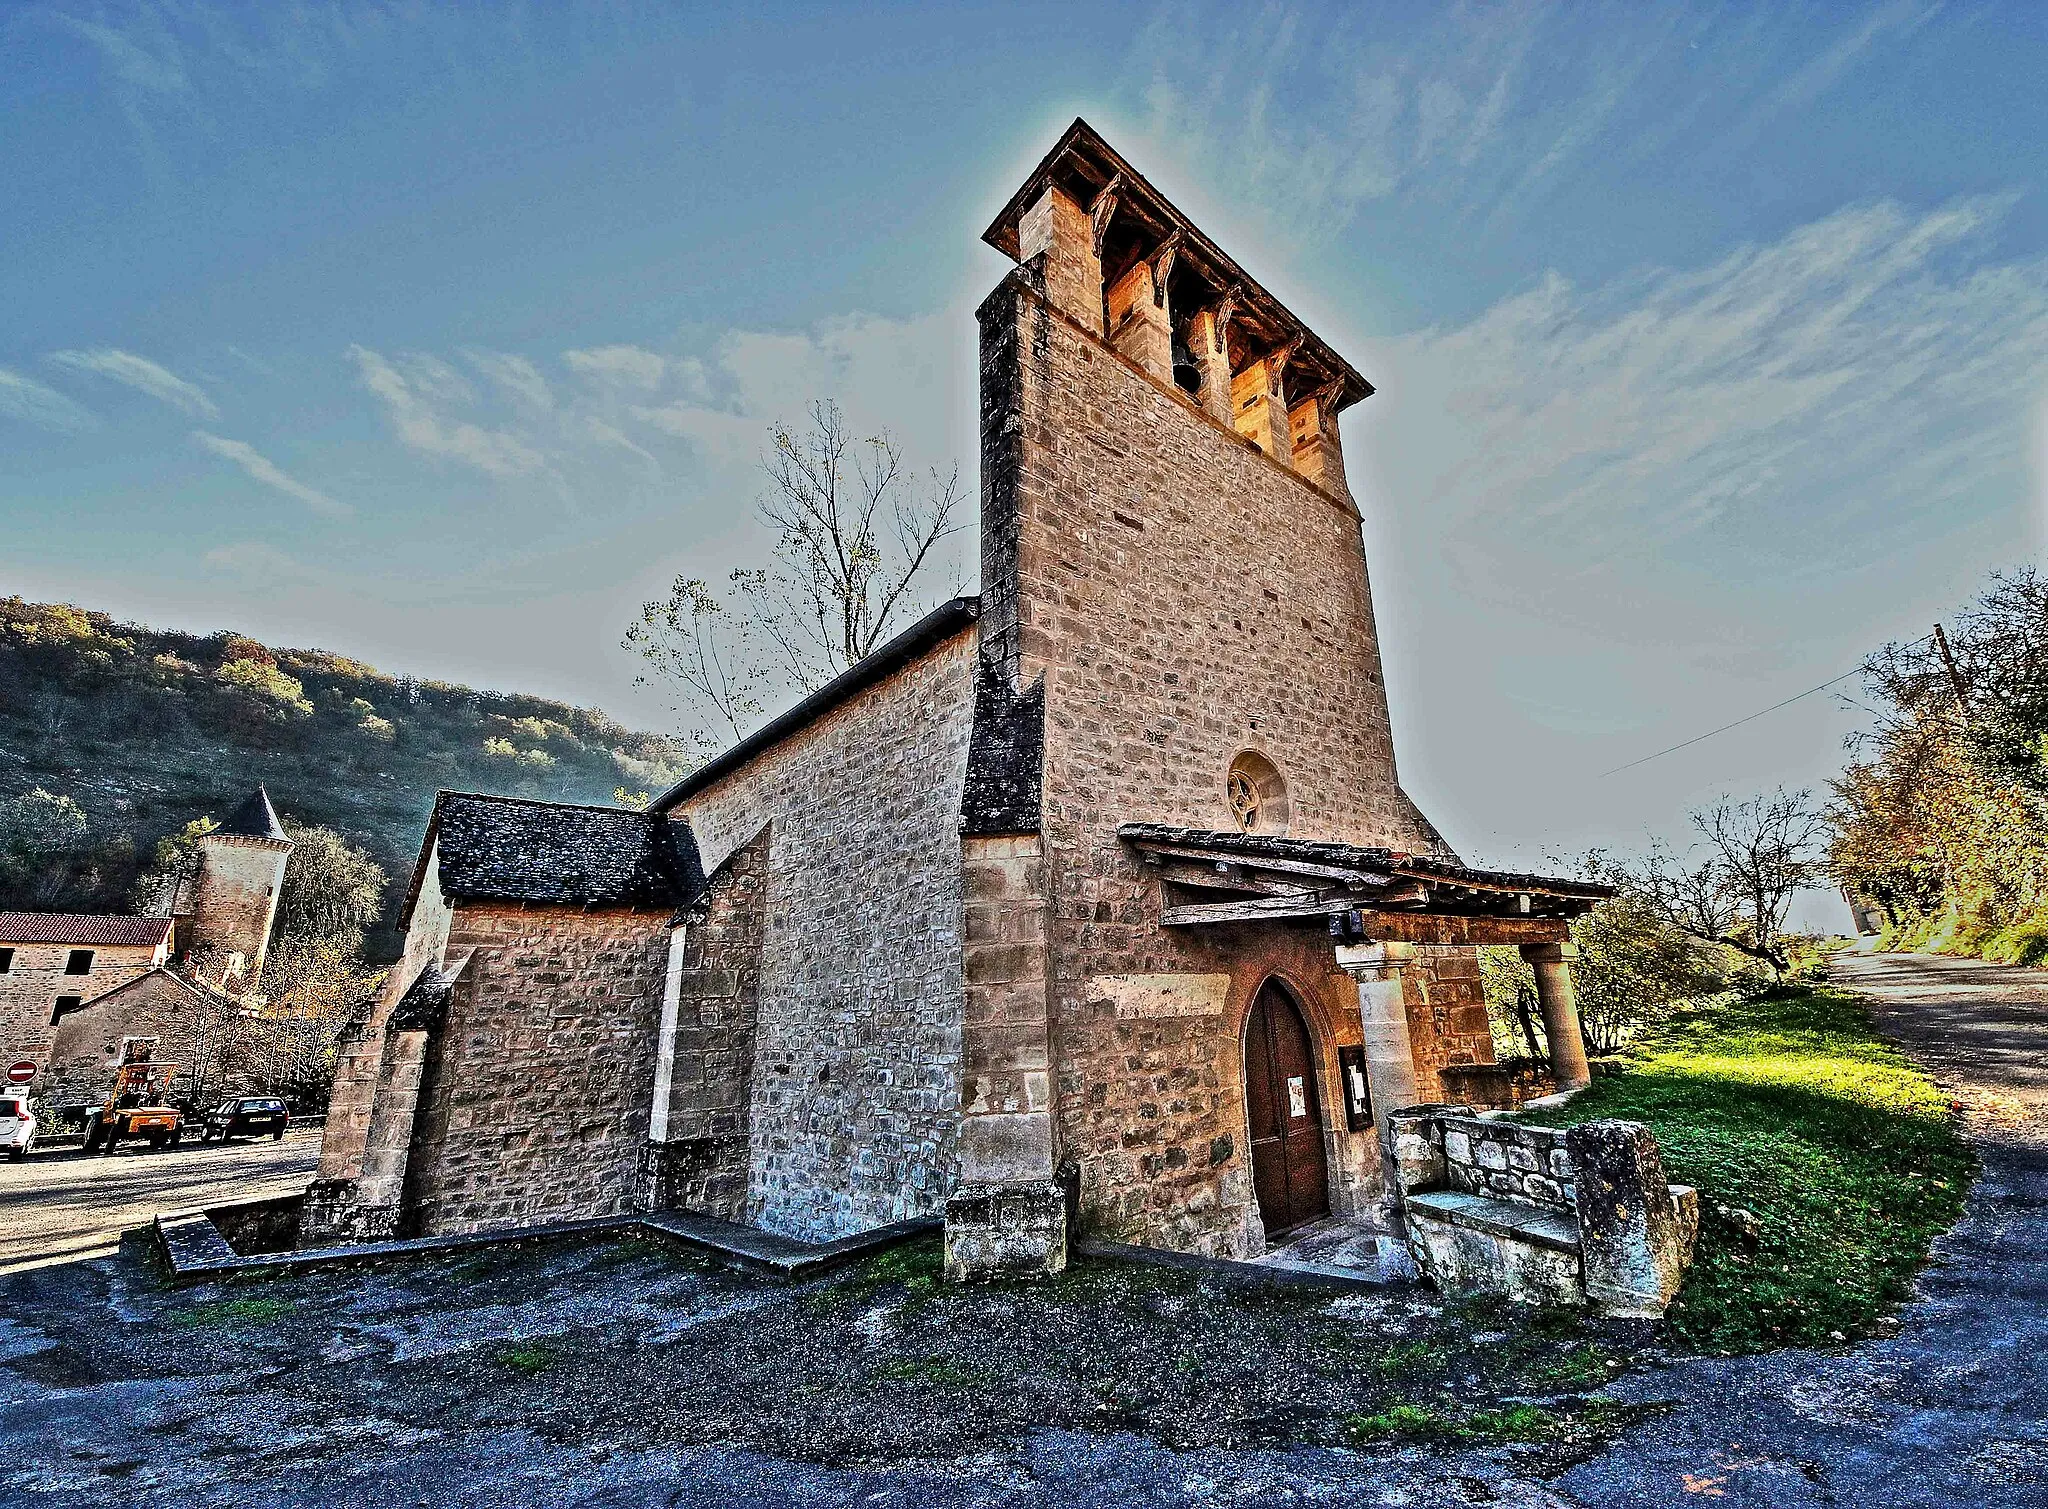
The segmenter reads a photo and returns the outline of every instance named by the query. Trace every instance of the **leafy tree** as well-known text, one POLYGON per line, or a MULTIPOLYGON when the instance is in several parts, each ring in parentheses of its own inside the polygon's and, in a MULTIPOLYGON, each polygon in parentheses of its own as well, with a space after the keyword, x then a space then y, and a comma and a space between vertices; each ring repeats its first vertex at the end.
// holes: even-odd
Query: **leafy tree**
POLYGON ((333 942, 352 952, 360 947, 364 933, 378 918, 387 882, 386 874, 373 857, 329 828, 289 823, 285 830, 296 846, 288 859, 279 899, 275 928, 279 936, 307 942, 333 942))
MULTIPOLYGON (((1638 870, 1595 850, 1567 868, 1583 878, 1615 887, 1616 894, 1571 923, 1572 939, 1580 952, 1572 970, 1586 1048, 1594 1054, 1616 1053, 1635 1033, 1658 1019, 1672 1003, 1719 991, 1728 985, 1727 958, 1718 946, 1701 940, 1674 922, 1662 901, 1645 884, 1638 870)), ((1482 948, 1481 975, 1498 1041, 1533 1059, 1547 1056, 1547 1042, 1540 1045, 1541 1019, 1533 971, 1514 948, 1482 948)))
POLYGON ((2030 569, 1994 575, 1987 590, 1952 622, 1919 641, 1884 646, 1863 668, 1876 723, 1852 745, 1855 756, 1833 786, 1829 867, 1837 883, 1881 909, 1897 941, 2025 963, 2048 957, 2048 578, 2030 569))
POLYGON ((346 937, 285 935, 268 955, 262 982, 262 1005, 246 1020, 242 1054, 250 1076, 264 1091, 288 1097, 303 1106, 323 1105, 334 1074, 338 1038, 352 1017, 376 994, 387 972, 368 968, 346 937))
POLYGON ((802 433, 775 424, 764 468, 771 487, 759 504, 760 517, 777 532, 771 564, 732 572, 724 600, 702 578, 678 577, 666 598, 646 603, 623 644, 643 659, 653 679, 670 685, 701 746, 714 747, 749 733, 781 686, 811 692, 878 647, 917 602, 940 544, 959 529, 959 470, 913 478, 895 441, 886 433, 856 438, 836 405, 819 401, 810 408, 810 427, 802 433))
POLYGON ((124 887, 133 866, 133 845, 122 835, 96 835, 83 808, 73 797, 37 787, 0 804, 0 894, 6 905, 27 909, 99 909, 124 887))

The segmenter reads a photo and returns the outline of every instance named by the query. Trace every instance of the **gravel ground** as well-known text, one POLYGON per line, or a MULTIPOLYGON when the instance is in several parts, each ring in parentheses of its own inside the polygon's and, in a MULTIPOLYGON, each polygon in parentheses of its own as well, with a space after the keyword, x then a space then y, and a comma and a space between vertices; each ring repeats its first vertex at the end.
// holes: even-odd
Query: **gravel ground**
POLYGON ((723 1273, 657 1241, 600 1239, 174 1290, 133 1236, 118 1256, 0 1276, 0 1491, 20 1505, 309 1506, 341 1503, 590 1506, 1173 1506, 1223 1505, 1598 1506, 1855 1504, 1870 1509, 2048 1506, 2048 974, 1918 959, 1848 959, 1842 973, 1878 999, 1880 1021, 1964 1100, 1986 1164, 1963 1224, 1943 1242, 1894 1338, 1831 1351, 1669 1362, 1629 1328, 1582 1328, 1565 1316, 1442 1307, 1419 1288, 1343 1293, 1227 1289, 1177 1270, 1090 1262, 1053 1286, 949 1290, 933 1283, 934 1251, 909 1248, 837 1278, 789 1287, 723 1273), (1440 1440, 1383 1439, 1389 1410, 1404 1408, 1440 1440))
POLYGON ((0 1282, 0 1483, 16 1502, 222 1505, 438 1501, 457 1488, 464 1504, 781 1503, 1017 1504, 1273 1502, 1283 1486, 1306 1502, 1404 1483, 1426 1503, 1556 1502, 1534 1483, 1594 1449, 1630 1416, 1586 1398, 1638 1355, 1639 1329, 1583 1327, 1573 1316, 1443 1308, 1425 1291, 1244 1290, 1165 1268, 1091 1261, 1053 1285, 955 1290, 935 1284, 936 1244, 896 1251, 841 1277, 788 1287, 720 1271, 655 1240, 595 1238, 445 1259, 169 1289, 138 1239, 114 1260, 20 1273, 0 1282), (1454 1437, 1431 1451, 1378 1440, 1371 1420, 1404 1403, 1454 1437))

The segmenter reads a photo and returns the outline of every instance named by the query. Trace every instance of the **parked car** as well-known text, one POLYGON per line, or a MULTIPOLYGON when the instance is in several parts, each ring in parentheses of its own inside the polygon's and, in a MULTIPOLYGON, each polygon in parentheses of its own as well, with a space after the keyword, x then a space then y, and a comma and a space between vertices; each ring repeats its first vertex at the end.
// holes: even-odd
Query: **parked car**
POLYGON ((27 1156, 38 1130, 38 1120, 32 1113, 25 1094, 0 1092, 0 1145, 11 1161, 23 1161, 27 1156))
POLYGON ((205 1117, 201 1134, 201 1142, 224 1141, 235 1135, 255 1136, 267 1132, 277 1141, 284 1135, 289 1120, 287 1107, 281 1099, 265 1097, 238 1097, 223 1102, 205 1117))

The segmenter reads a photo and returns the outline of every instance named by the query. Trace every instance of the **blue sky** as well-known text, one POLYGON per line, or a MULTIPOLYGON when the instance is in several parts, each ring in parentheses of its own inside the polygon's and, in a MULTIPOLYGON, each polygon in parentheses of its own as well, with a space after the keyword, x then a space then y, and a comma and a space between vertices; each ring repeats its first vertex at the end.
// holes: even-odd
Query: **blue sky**
POLYGON ((1069 119, 1081 113, 1381 387, 1346 419, 1347 456, 1363 502, 1405 781, 1468 856, 1507 861, 1675 830, 1688 802, 1831 772, 1859 710, 1824 696, 1617 777, 1602 772, 1812 685, 1958 605, 1992 567, 2040 557, 2048 518, 2048 8, 2029 5, 1176 7, 797 7, 51 4, 0 9, 0 308, 0 589, 355 654, 389 668, 562 696, 655 727, 667 716, 616 643, 636 604, 680 570, 711 577, 763 554, 754 465, 766 426, 823 395, 899 435, 919 462, 972 466, 972 306, 1004 270, 977 232, 1069 119))

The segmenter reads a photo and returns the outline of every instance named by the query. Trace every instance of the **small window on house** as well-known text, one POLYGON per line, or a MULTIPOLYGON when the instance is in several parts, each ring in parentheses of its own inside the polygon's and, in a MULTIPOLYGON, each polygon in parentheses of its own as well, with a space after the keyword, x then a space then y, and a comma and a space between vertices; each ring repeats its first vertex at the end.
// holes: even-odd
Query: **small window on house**
POLYGON ((1246 751, 1234 759, 1227 775, 1227 800, 1237 827, 1245 833, 1284 834, 1289 820, 1289 805, 1285 783, 1275 765, 1264 756, 1253 751, 1246 751))
POLYGON ((0 947, 0 973, 6 973, 11 972, 15 951, 13 947, 0 947))
POLYGON ((84 999, 78 995, 66 995, 56 998, 50 1021, 53 1026, 58 1024, 68 1015, 82 1009, 84 999))
POLYGON ((85 975, 91 972, 94 955, 94 951, 89 949, 74 949, 69 952, 64 972, 67 975, 85 975))

